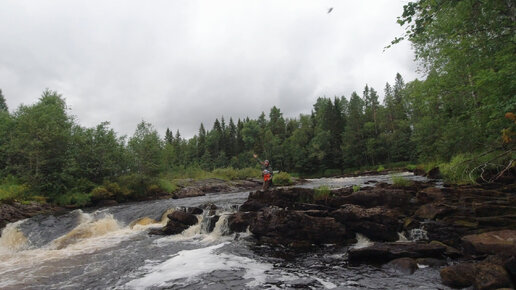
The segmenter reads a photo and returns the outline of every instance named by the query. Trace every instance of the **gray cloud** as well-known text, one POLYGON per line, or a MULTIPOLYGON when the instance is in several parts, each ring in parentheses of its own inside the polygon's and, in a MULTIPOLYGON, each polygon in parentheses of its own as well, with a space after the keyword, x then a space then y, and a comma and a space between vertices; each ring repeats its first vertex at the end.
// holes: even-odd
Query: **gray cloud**
POLYGON ((280 107, 285 116, 292 117, 308 112, 318 96, 348 96, 355 90, 360 93, 366 83, 382 92, 385 82, 393 80, 397 71, 408 81, 416 77, 413 54, 406 42, 383 52, 383 48, 403 31, 395 22, 402 9, 402 1, 279 1, 275 0, 193 1, 24 1, 14 0, 0 2, 0 33, 2 37, 0 48, 0 85, 12 111, 20 104, 34 104, 44 88, 50 88, 63 94, 79 122, 85 126, 93 126, 105 120, 111 121, 113 128, 120 133, 132 135, 137 123, 143 119, 152 123, 162 133, 168 127, 189 137, 196 133, 201 121, 210 129, 216 117, 254 118, 274 105, 280 107), (326 14, 328 7, 335 7, 331 14, 326 14))

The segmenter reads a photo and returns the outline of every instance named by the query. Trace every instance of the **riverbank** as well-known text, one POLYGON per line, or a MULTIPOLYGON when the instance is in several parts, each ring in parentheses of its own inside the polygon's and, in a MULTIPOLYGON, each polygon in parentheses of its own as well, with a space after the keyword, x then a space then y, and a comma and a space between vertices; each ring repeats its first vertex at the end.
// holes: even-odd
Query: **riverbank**
POLYGON ((443 284, 452 287, 466 287, 473 286, 477 289, 511 288, 516 281, 516 183, 500 184, 435 186, 434 182, 412 182, 403 186, 380 183, 373 187, 336 189, 322 194, 316 190, 304 188, 280 188, 265 192, 258 191, 251 193, 247 201, 240 207, 239 211, 228 218, 228 225, 233 231, 240 232, 249 229, 258 243, 279 247, 280 251, 310 251, 320 246, 331 244, 342 247, 349 247, 347 253, 348 263, 382 265, 410 274, 422 267, 434 267, 439 269, 443 284))

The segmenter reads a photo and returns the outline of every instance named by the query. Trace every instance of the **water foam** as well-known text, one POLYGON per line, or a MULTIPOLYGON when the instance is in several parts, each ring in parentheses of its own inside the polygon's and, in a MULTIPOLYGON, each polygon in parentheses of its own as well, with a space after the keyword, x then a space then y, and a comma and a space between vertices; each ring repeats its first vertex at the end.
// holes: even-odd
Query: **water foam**
POLYGON ((27 247, 27 239, 25 236, 18 228, 19 225, 25 221, 23 220, 7 224, 3 230, 2 229, 2 234, 0 238, 0 253, 13 253, 23 249, 27 247))
POLYGON ((357 243, 352 246, 350 248, 357 249, 368 247, 374 244, 374 242, 373 242, 365 236, 361 234, 357 233, 356 236, 357 243))
POLYGON ((157 265, 148 265, 139 269, 147 273, 142 277, 128 282, 125 286, 138 289, 152 287, 166 287, 177 283, 177 280, 186 279, 185 283, 191 282, 201 275, 210 273, 217 270, 245 270, 244 279, 253 279, 246 285, 250 287, 255 287, 265 282, 266 277, 265 273, 273 268, 272 264, 261 263, 252 259, 224 253, 217 253, 217 250, 230 243, 226 242, 198 249, 181 251, 174 255, 169 259, 157 265))

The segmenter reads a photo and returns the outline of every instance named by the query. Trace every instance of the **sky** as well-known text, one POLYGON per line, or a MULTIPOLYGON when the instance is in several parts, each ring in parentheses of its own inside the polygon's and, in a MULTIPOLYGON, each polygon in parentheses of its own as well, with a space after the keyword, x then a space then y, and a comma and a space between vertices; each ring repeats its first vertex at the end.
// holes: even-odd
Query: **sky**
POLYGON ((210 130, 215 119, 223 116, 228 124, 230 118, 257 118, 261 112, 268 113, 273 105, 279 107, 285 117, 296 117, 301 113, 309 113, 318 97, 350 96, 354 90, 361 94, 366 83, 376 89, 382 97, 386 81, 392 84, 398 71, 407 82, 418 77, 412 49, 406 41, 384 51, 384 47, 404 30, 395 22, 407 1, 393 0, 346 1, 328 0, 259 0, 207 1, 79 0, 1 0, 0 5, 0 87, 12 113, 21 104, 29 105, 36 102, 45 88, 57 91, 66 99, 70 112, 82 126, 91 127, 107 120, 120 135, 132 135, 138 123, 144 120, 151 123, 162 136, 168 127, 188 138, 197 133, 201 122, 210 130))

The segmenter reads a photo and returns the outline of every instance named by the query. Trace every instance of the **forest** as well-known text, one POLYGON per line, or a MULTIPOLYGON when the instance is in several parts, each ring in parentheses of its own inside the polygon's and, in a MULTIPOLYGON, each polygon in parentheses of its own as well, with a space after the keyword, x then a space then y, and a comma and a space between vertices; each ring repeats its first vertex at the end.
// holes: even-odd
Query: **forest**
POLYGON ((256 154, 271 161, 274 169, 301 176, 329 176, 366 168, 401 166, 439 167, 449 182, 489 182, 516 165, 516 32, 515 6, 510 0, 482 1, 422 0, 408 3, 397 22, 405 28, 405 34, 393 41, 392 45, 404 40, 412 43, 424 79, 406 82, 399 73, 382 88, 372 88, 366 84, 348 96, 318 97, 310 113, 286 118, 277 106, 255 118, 235 119, 222 116, 211 124, 200 124, 197 135, 187 139, 169 129, 162 135, 149 123, 142 120, 131 137, 119 136, 106 121, 92 128, 81 127, 70 113, 65 100, 58 92, 46 89, 36 103, 8 109, 5 95, 0 92, 0 198, 4 201, 16 199, 83 205, 106 195, 114 195, 119 199, 136 199, 156 191, 174 192, 173 178, 188 177, 190 173, 218 172, 232 178, 259 177, 258 164, 251 155, 256 154))

